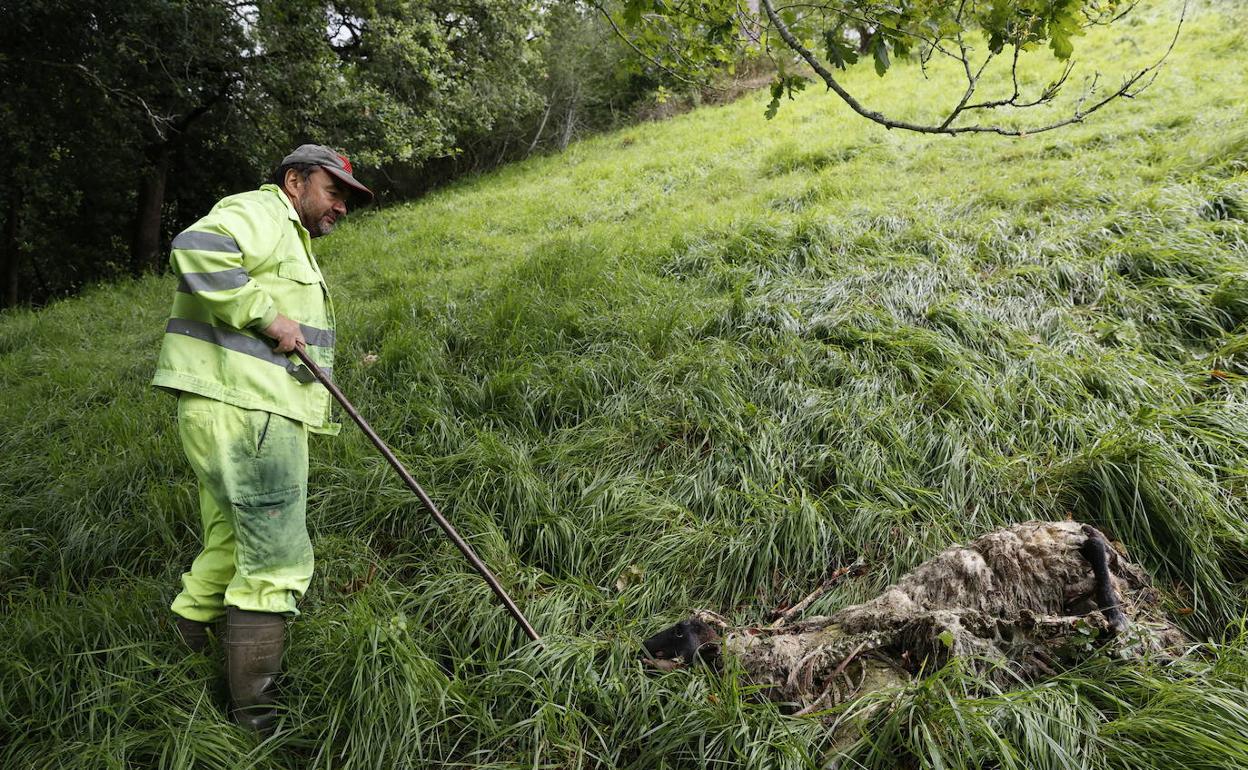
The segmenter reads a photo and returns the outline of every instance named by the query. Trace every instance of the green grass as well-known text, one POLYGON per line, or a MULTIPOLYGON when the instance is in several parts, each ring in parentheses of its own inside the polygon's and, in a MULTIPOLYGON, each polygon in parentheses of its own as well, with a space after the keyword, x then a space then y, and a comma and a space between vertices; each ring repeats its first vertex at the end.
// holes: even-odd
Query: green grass
MULTIPOLYGON (((319 564, 287 657, 285 732, 260 746, 226 722, 218 660, 183 655, 165 609, 198 545, 193 479, 177 442, 171 399, 147 388, 173 288, 171 277, 105 286, 36 312, 5 312, 0 323, 0 766, 85 768, 700 767, 809 767, 840 757, 840 767, 1245 767, 1248 691, 1248 167, 1248 18, 1231 4, 1201 3, 1154 88, 1065 131, 1022 138, 930 138, 887 131, 854 117, 829 94, 807 92, 766 123, 763 95, 612 134, 445 189, 416 204, 368 213, 318 246, 339 309, 338 381, 497 573, 549 643, 534 650, 357 430, 314 442, 310 518, 319 564), (864 557, 871 569, 818 601, 815 614, 870 596, 938 549, 1012 521, 1070 516, 1102 526, 1156 576, 1168 608, 1202 644, 1179 662, 1095 659, 1054 679, 999 692, 956 669, 836 713, 862 735, 841 745, 819 720, 787 717, 733 675, 643 673, 632 658, 640 637, 700 605, 746 622, 809 591, 830 568, 864 557)), ((922 117, 955 74, 896 72, 881 80, 865 69, 847 79, 872 105, 922 117)), ((1167 40, 1175 8, 1167 3, 1121 28, 1080 38, 1082 49, 1122 63, 1167 40)))

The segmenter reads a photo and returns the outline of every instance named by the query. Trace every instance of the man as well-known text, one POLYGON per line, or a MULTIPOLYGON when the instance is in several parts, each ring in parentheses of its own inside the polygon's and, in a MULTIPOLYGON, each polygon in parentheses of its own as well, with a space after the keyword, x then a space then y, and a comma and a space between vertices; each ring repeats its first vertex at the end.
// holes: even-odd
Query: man
POLYGON ((335 336, 333 308, 309 240, 328 234, 346 211, 350 194, 372 197, 372 193, 355 179, 348 159, 325 146, 302 145, 284 159, 269 183, 257 190, 224 198, 204 217, 173 239, 171 262, 180 279, 152 384, 178 395, 178 428, 185 452, 198 478, 203 544, 172 605, 182 637, 193 650, 204 650, 212 623, 226 617, 226 669, 234 719, 262 733, 275 724, 273 689, 285 642, 285 619, 299 614, 295 604, 309 586, 314 558, 305 523, 309 432, 335 434, 340 427, 330 421, 330 395, 290 353, 299 347, 329 373, 335 336))

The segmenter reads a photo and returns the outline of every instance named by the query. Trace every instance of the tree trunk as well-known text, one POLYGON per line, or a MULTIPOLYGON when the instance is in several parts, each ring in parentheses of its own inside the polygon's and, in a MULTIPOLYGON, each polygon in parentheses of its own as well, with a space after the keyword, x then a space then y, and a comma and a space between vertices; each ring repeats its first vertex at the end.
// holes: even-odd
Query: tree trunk
POLYGON ((164 144, 156 152, 155 157, 140 183, 136 221, 131 247, 131 264, 133 274, 139 275, 145 272, 159 270, 161 266, 161 220, 171 153, 170 145, 164 144))
POLYGON ((568 110, 560 143, 560 151, 565 150, 571 141, 575 130, 577 109, 581 92, 580 86, 578 84, 569 102, 568 110))
POLYGON ((19 300, 19 252, 17 240, 19 208, 19 196, 16 189, 11 189, 9 194, 2 246, 0 246, 0 307, 15 307, 19 300))
POLYGON ((555 94, 552 94, 547 101, 546 107, 538 128, 536 133, 527 151, 526 156, 532 154, 535 150, 540 140, 545 128, 553 106, 555 94))

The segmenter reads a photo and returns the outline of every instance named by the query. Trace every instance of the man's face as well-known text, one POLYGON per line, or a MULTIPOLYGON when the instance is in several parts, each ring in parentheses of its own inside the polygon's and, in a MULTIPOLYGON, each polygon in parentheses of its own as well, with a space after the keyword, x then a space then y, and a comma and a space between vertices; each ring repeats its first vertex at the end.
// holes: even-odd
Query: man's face
POLYGON ((346 217, 348 189, 322 168, 314 168, 306 180, 293 170, 287 172, 285 189, 302 223, 313 239, 330 233, 340 217, 346 217))

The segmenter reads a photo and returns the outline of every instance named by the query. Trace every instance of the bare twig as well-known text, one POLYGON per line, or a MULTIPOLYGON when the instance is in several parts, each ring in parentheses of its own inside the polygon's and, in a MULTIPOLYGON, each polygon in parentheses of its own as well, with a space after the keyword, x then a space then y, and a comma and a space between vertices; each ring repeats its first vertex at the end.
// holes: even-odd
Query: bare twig
MULTIPOLYGON (((962 112, 975 92, 980 78, 989 64, 994 59, 994 54, 990 51, 976 72, 972 73, 968 52, 968 48, 964 41, 963 32, 959 29, 956 37, 959 53, 958 57, 962 63, 967 83, 967 87, 961 99, 940 125, 941 129, 948 128, 962 112)), ((965 3, 963 0, 957 13, 957 19, 960 24, 965 3)))
POLYGON ((1023 102, 1018 101, 1021 94, 1017 72, 1020 46, 1016 44, 1014 48, 1014 56, 1011 68, 1013 84, 1013 94, 1007 99, 992 100, 968 105, 964 111, 980 109, 992 109, 1007 106, 1022 108, 1034 107, 1048 102, 1055 98, 1068 79, 1074 68, 1074 61, 1068 61, 1059 77, 1047 85, 1036 98, 1031 101, 1023 102))
POLYGON ((860 560, 851 565, 841 567, 836 570, 812 592, 801 600, 784 611, 779 612, 775 620, 769 625, 764 627, 764 630, 777 630, 804 611, 815 601, 822 596, 832 587, 838 583, 847 575, 852 573, 859 574, 865 570, 865 563, 860 560))

